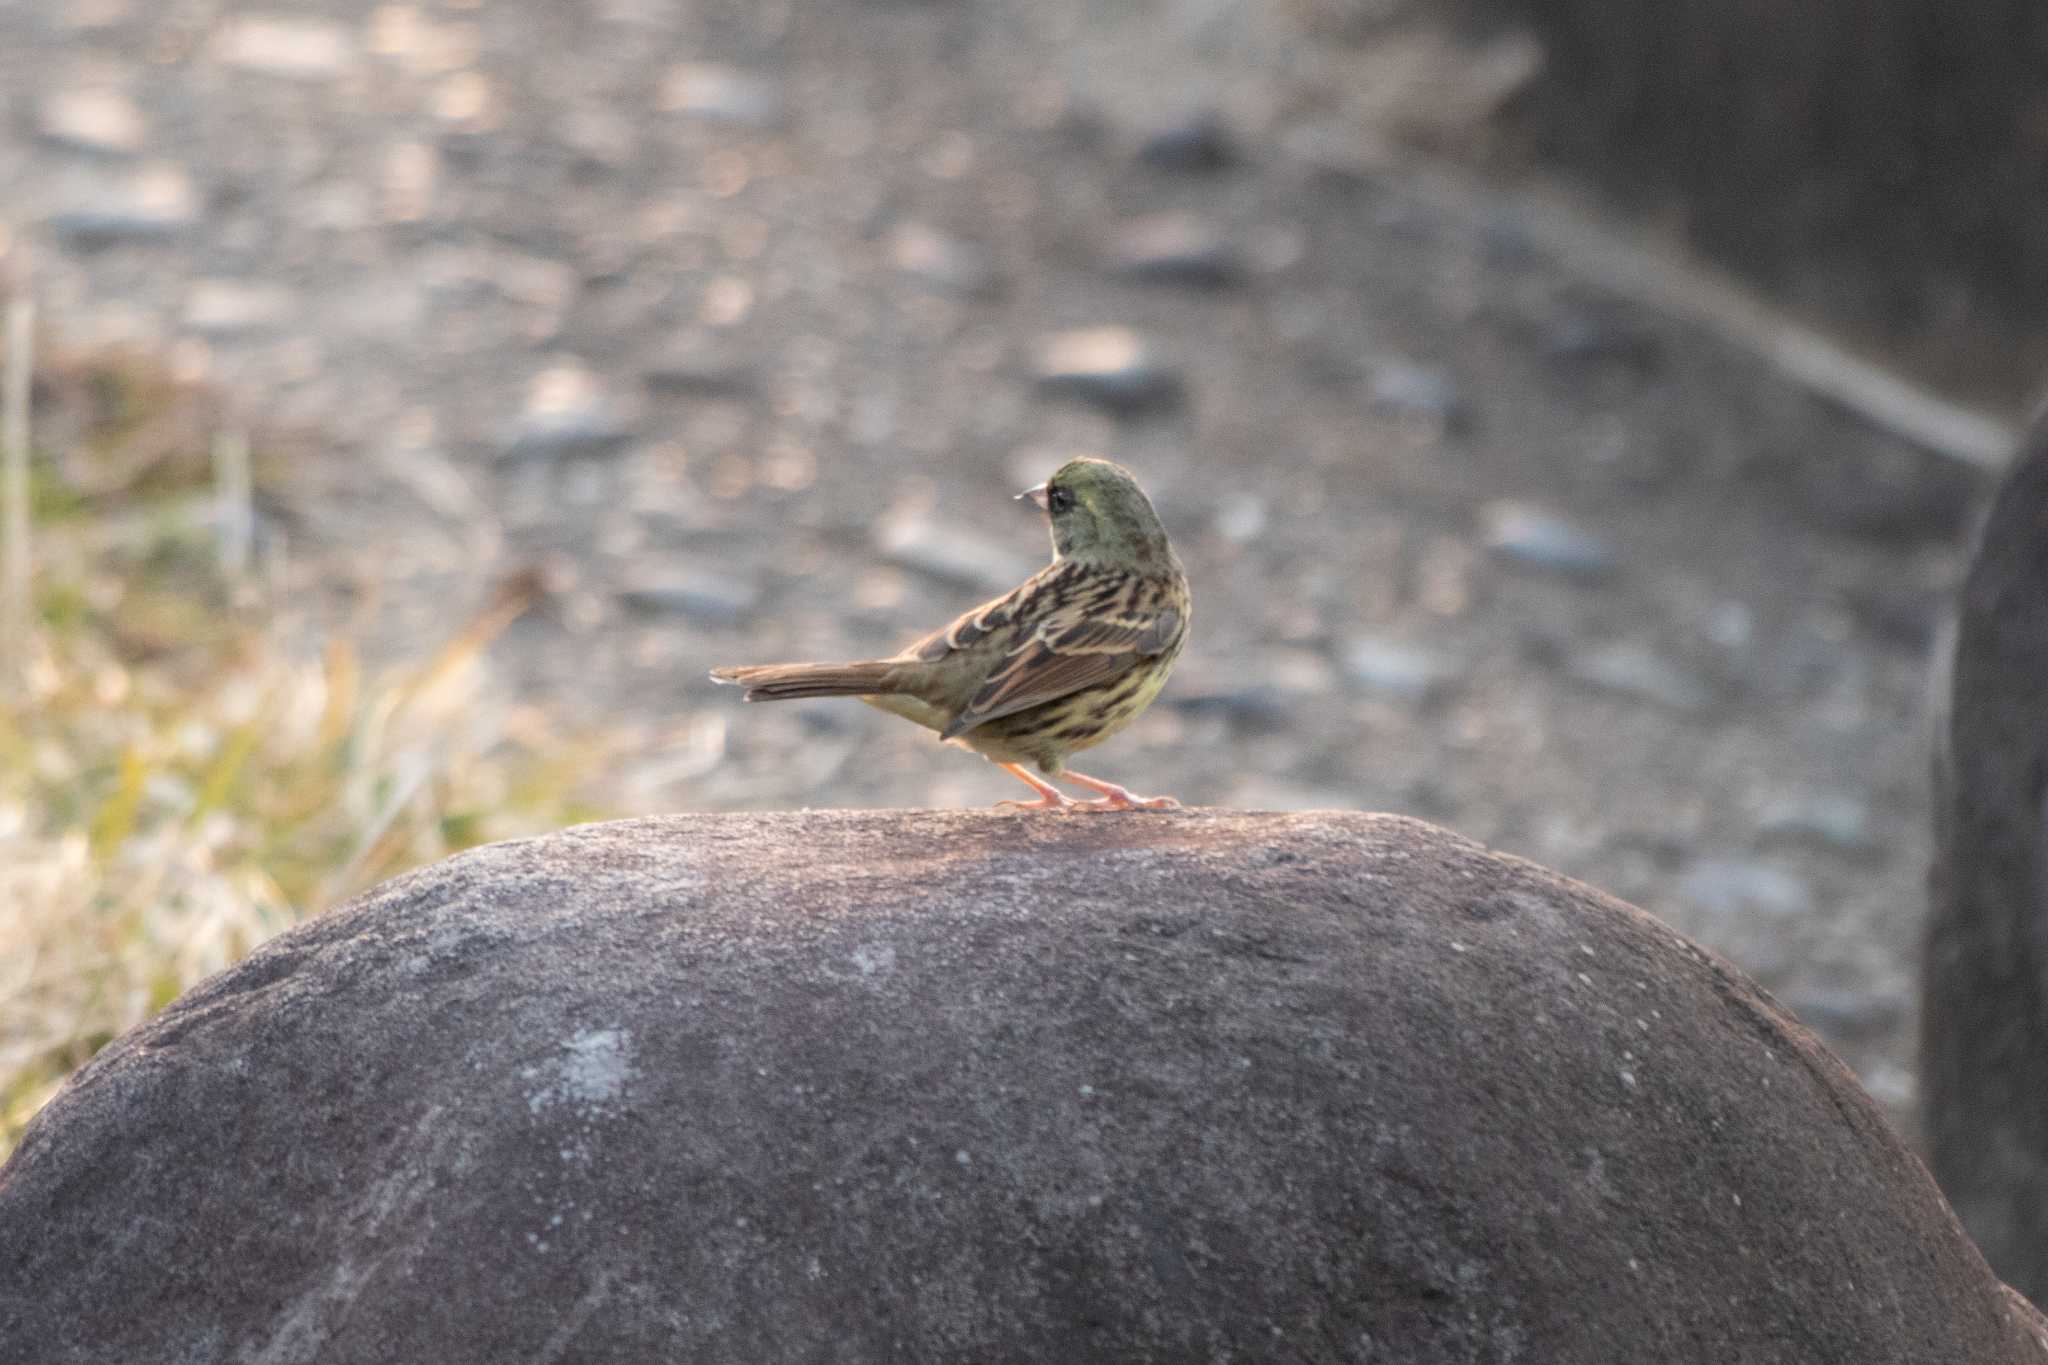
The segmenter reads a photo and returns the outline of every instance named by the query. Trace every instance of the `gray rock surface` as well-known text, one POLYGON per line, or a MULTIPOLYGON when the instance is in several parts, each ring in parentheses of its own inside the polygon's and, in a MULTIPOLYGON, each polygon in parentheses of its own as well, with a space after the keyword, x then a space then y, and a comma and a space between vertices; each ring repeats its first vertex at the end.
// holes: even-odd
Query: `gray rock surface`
POLYGON ((1117 819, 887 813, 677 817, 598 826, 476 851, 391 883, 273 942, 102 1052, 40 1115, 0 1177, 0 1357, 10 1361, 1174 1361, 2040 1362, 2048 1331, 1994 1281, 1917 1163, 1831 1054, 1730 967, 1644 914, 1540 868, 1396 816, 1196 812, 1117 819))
POLYGON ((2048 417, 2038 421, 1992 507, 1963 587, 1955 637, 1949 703, 1936 770, 1936 855, 1923 981, 1922 1089, 1931 1163, 1963 1218, 2000 1272, 2039 1303, 2048 1293, 2048 521, 2048 417))

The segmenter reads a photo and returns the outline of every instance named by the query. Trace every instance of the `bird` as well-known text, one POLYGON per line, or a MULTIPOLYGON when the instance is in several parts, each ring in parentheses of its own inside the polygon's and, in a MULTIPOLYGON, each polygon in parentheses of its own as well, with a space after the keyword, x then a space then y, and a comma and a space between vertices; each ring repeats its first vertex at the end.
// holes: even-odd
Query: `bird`
POLYGON ((1189 582, 1153 507, 1131 472, 1108 460, 1078 456, 1017 498, 1030 500, 1046 515, 1053 551, 1051 562, 1013 590, 966 612, 890 658, 840 663, 789 663, 713 669, 712 680, 743 687, 746 702, 849 695, 938 732, 940 738, 978 752, 1034 789, 1036 800, 1000 802, 999 808, 1050 811, 1168 810, 1181 804, 1171 796, 1147 797, 1065 767, 1069 755, 1099 744, 1129 724, 1157 698, 1186 643, 1191 615, 1189 582), (1028 770, 1027 763, 1043 774, 1099 793, 1094 799, 1075 799, 1028 770))

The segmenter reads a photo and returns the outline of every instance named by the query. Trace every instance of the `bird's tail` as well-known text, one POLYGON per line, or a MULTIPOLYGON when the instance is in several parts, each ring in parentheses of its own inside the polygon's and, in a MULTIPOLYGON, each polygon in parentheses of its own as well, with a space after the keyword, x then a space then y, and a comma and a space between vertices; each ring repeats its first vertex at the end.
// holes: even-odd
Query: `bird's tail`
POLYGON ((713 669, 710 674, 713 681, 743 686, 745 702, 821 697, 884 694, 903 690, 894 678, 901 661, 875 660, 854 662, 779 664, 713 669))

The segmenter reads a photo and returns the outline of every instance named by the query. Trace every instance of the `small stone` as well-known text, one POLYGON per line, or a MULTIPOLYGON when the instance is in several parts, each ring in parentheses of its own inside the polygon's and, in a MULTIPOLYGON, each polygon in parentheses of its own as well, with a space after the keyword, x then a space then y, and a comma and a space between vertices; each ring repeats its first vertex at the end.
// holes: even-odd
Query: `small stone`
POLYGON ((1327 695, 1335 690, 1337 681, 1335 671, 1322 653, 1305 649, 1267 647, 1261 655, 1261 668, 1266 679, 1283 692, 1313 696, 1327 695))
POLYGON ((1484 546, 1497 557, 1519 564, 1555 571, 1570 576, 1591 579, 1605 576, 1616 567, 1615 554, 1605 542, 1560 517, 1533 506, 1512 502, 1498 502, 1488 505, 1481 514, 1484 546))
POLYGON ((920 223, 904 223, 889 235, 888 252, 896 270, 921 281, 964 295, 984 295, 994 293, 998 278, 991 255, 978 244, 951 236, 920 223))
POLYGON ((1700 632, 1707 639, 1724 650, 1736 651, 1750 648, 1754 644, 1756 636, 1755 612, 1744 601, 1726 600, 1716 604, 1706 612, 1700 624, 1700 632))
POLYGON ((1680 880, 1677 894, 1702 912, 1727 920, 1746 921, 1758 916, 1789 918, 1810 914, 1815 901, 1805 880, 1775 865, 1741 858, 1708 858, 1695 863, 1680 880))
POLYGON ((1917 1080, 1912 1072, 1896 1064, 1881 1061, 1859 1068, 1858 1075, 1866 1092, 1900 1121, 1916 1113, 1918 1102, 1917 1080))
POLYGON ((1123 417, 1179 405, 1185 397, 1182 375, 1161 358, 1150 343, 1130 329, 1117 325, 1057 333, 1045 339, 1037 349, 1035 366, 1040 390, 1046 394, 1076 398, 1123 417))
POLYGON ((631 579, 618 590, 618 598, 625 606, 649 615, 678 615, 706 625, 725 627, 740 624, 750 617, 761 599, 757 583, 728 575, 698 570, 683 566, 637 566, 631 579))
POLYGON ((633 122, 612 108, 583 106, 570 109, 562 115, 558 133, 562 142, 593 166, 616 170, 629 164, 637 151, 637 133, 633 122))
POLYGON ((185 329, 210 337, 221 338, 274 328, 290 313, 295 297, 283 287, 222 279, 196 280, 187 293, 181 319, 185 329))
POLYGON ((1212 111, 1200 111, 1150 134, 1143 141, 1138 151, 1138 160, 1155 169, 1178 173, 1203 174, 1214 173, 1227 168, 1237 159, 1233 141, 1220 115, 1212 111))
POLYGON ((175 239, 197 220, 197 196, 186 173, 176 167, 159 167, 119 184, 107 187, 103 194, 58 210, 47 222, 54 233, 76 248, 91 250, 120 244, 160 243, 175 239))
POLYGON ((339 24, 279 14, 247 15, 227 22, 214 41, 213 52, 219 62, 244 70, 300 80, 329 80, 346 72, 357 54, 349 31, 339 24))
POLYGON ((1247 544, 1259 537, 1269 523, 1269 508, 1265 499, 1255 494, 1241 493, 1232 496, 1217 509, 1212 519, 1212 525, 1217 533, 1233 544, 1247 544))
POLYGON ((1345 677, 1367 691, 1401 701, 1422 702, 1439 695, 1460 673, 1456 664, 1435 652, 1385 637, 1365 636, 1355 638, 1344 648, 1340 661, 1345 677))
POLYGON ((1465 414, 1463 402, 1455 380, 1444 369, 1393 358, 1374 365, 1367 395, 1374 406, 1396 414, 1420 417, 1446 428, 1460 424, 1465 414))
POLYGON ((594 378, 570 366, 544 372, 532 384, 526 409, 509 425, 501 440, 501 457, 510 461, 611 453, 637 436, 636 424, 624 405, 607 395, 594 378))
POLYGON ((959 531, 921 515, 885 517, 874 530, 876 548, 892 563, 946 584, 978 592, 999 592, 1013 588, 1038 567, 990 542, 985 534, 959 531))
POLYGON ((99 86, 59 90, 37 103, 33 120, 38 137, 58 146, 105 156, 124 157, 139 153, 147 139, 147 123, 139 107, 122 91, 99 86))
POLYGON ((475 24, 458 21, 439 24, 411 4, 383 4, 371 12, 367 26, 367 49, 376 56, 394 59, 415 76, 432 77, 462 71, 478 61, 480 38, 475 24))
POLYGON ((657 104, 661 111, 766 131, 781 125, 784 113, 782 97, 777 85, 765 78, 739 69, 708 63, 682 63, 672 68, 663 80, 657 104))
POLYGON ((1544 357, 1565 366, 1574 367, 1607 363, 1648 375, 1661 368, 1662 347, 1655 335, 1608 310, 1566 307, 1543 321, 1537 342, 1544 357))
POLYGON ((1632 640, 1589 648, 1571 655, 1566 662, 1566 673, 1575 680, 1596 689, 1661 705, 1675 711, 1699 712, 1712 705, 1715 693, 1699 678, 1646 645, 1632 640))
POLYGON ((1134 219, 1122 225, 1115 233, 1106 252, 1108 268, 1114 273, 1143 282, 1216 289, 1239 283, 1245 272, 1243 259, 1215 225, 1194 215, 1171 213, 1134 219))
POLYGON ((1758 824, 1759 837, 1766 846, 1785 843, 1819 847, 1860 858, 1882 852, 1882 846, 1876 835, 1871 807, 1862 797, 1839 793, 1821 793, 1781 798, 1767 807, 1758 824))
POLYGON ((650 388, 661 392, 706 397, 734 397, 749 394, 757 387, 758 377, 750 359, 740 351, 697 336, 673 343, 642 370, 642 381, 650 388))
POLYGON ((1221 716, 1233 726, 1255 733, 1284 731, 1291 725, 1298 709, 1299 696, 1268 684, 1255 684, 1241 688, 1201 692, 1170 694, 1166 704, 1179 713, 1190 716, 1221 716))

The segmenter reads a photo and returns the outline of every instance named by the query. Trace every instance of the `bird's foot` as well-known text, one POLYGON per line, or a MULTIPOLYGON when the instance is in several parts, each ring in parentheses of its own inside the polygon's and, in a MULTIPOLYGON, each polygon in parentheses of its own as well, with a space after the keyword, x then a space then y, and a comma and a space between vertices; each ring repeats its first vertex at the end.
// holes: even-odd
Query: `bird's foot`
POLYGON ((997 802, 993 808, 999 810, 1036 811, 1065 811, 1093 807, 1096 803, 1087 801, 1077 801, 1060 793, 1054 792, 1033 801, 1008 799, 997 802))
POLYGON ((1017 764, 1005 763, 998 765, 1032 787, 1040 796, 1036 801, 1007 800, 996 803, 996 809, 1012 809, 1022 811, 1067 811, 1090 803, 1078 802, 1032 775, 1017 764))
POLYGON ((1181 804, 1176 798, 1169 796, 1146 797, 1137 795, 1122 786, 1069 771, 1064 774, 1065 779, 1101 793, 1100 799, 1074 802, 1076 808, 1097 811, 1128 810, 1134 809, 1165 810, 1179 809, 1181 804))

